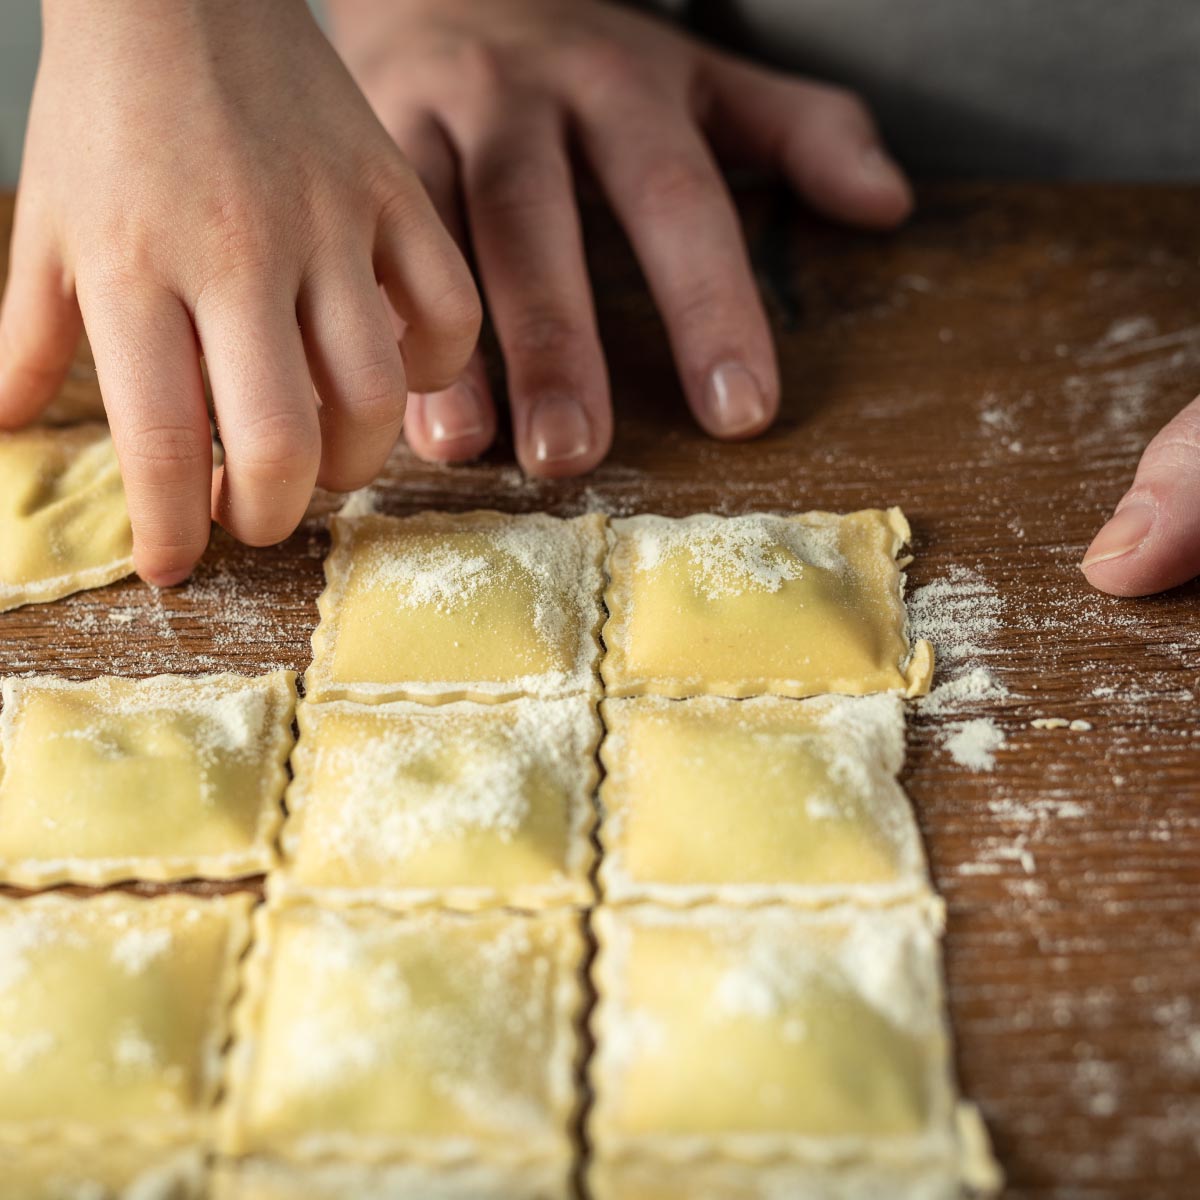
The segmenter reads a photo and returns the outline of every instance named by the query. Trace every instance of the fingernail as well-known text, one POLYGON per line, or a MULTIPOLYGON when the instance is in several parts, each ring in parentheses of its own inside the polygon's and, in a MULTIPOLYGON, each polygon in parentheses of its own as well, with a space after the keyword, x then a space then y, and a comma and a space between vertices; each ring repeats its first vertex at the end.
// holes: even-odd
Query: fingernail
POLYGON ((1153 525, 1157 513, 1153 503, 1135 499, 1121 507, 1095 537, 1081 564, 1083 570, 1104 562, 1110 561, 1129 554, 1143 542, 1153 525))
POLYGON ((427 431, 433 441, 441 443, 455 442, 484 433, 485 425, 481 402, 477 394, 469 384, 461 382, 441 392, 424 394, 423 398, 427 431))
POLYGON ((872 183, 894 186, 901 177, 900 169, 893 159, 879 145, 871 144, 863 150, 860 160, 860 170, 863 176, 872 183))
POLYGON ((715 368, 711 374, 707 398, 708 409, 712 425, 722 433, 731 434, 745 433, 762 425, 767 418, 767 408, 761 391, 753 375, 739 363, 724 363, 715 368))
POLYGON ((530 435, 535 460, 540 464, 549 465, 570 461, 586 456, 592 447, 592 431, 586 414, 580 404, 572 398, 564 396, 544 397, 536 402, 530 417, 530 435))

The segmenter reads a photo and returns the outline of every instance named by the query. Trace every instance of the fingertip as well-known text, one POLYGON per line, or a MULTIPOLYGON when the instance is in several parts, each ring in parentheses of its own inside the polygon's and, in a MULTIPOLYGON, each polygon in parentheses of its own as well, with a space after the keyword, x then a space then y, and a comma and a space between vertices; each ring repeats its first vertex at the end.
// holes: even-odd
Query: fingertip
POLYGON ((134 564, 137 574, 149 585, 160 588, 176 587, 189 579, 207 546, 207 538, 203 546, 149 547, 139 541, 135 535, 134 564))
POLYGON ((741 362, 722 362, 712 369, 704 385, 703 393, 693 407, 698 421, 709 435, 722 440, 746 440, 760 435, 772 424, 778 414, 779 400, 778 384, 773 381, 765 384, 757 373, 741 362))
POLYGON ((1108 522, 1098 532, 1081 561, 1080 568, 1088 582, 1099 590, 1119 597, 1138 597, 1160 592, 1185 582, 1200 572, 1200 530, 1171 519, 1152 496, 1139 496, 1122 502, 1108 522))
POLYGON ((888 228, 901 224, 911 215, 914 205, 914 196, 911 184, 900 167, 881 145, 874 143, 863 148, 858 165, 858 181, 861 188, 861 221, 888 228))
POLYGON ((410 446, 418 456, 428 461, 448 463, 469 461, 480 456, 490 447, 496 436, 496 412, 482 364, 476 356, 461 378, 442 390, 413 393, 410 397, 405 429, 410 446))
POLYGON ((603 460, 611 444, 611 420, 590 411, 587 405, 574 395, 551 393, 532 400, 517 439, 518 459, 525 473, 534 477, 550 479, 575 477, 590 472, 603 460))

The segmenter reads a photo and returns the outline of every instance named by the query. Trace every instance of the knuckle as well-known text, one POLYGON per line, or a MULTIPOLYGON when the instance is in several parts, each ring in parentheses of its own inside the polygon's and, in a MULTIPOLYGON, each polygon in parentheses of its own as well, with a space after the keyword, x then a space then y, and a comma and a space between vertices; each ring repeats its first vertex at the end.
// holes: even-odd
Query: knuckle
POLYGON ((144 242, 135 238, 120 242, 102 235, 97 247, 81 258, 76 267, 76 282, 80 295, 89 298, 95 305, 122 306, 143 287, 147 278, 154 278, 157 274, 151 252, 144 242))
POLYGON ((668 216, 683 210, 691 210, 712 202, 718 194, 718 184, 713 172, 705 164, 689 158, 675 156, 664 158, 650 164, 643 172, 638 191, 638 207, 643 216, 668 216))
POLYGON ((1175 417, 1151 440, 1143 455, 1142 465, 1154 470, 1179 471, 1188 471, 1194 474, 1200 473, 1200 405, 1194 404, 1175 417))
POLYGON ((452 285, 436 303, 446 325, 464 344, 463 358, 473 350, 479 336, 483 320, 483 306, 478 292, 467 273, 464 283, 452 285))
POLYGON ((508 352, 515 356, 535 359, 545 357, 573 361, 586 341, 586 333, 576 321, 553 309, 533 309, 522 316, 506 340, 508 352))
MULTIPOLYGON (((279 258, 279 240, 267 205, 239 193, 221 195, 210 202, 197 239, 197 302, 211 292, 222 292, 228 285, 260 280, 269 275, 279 258)), ((289 222, 295 228, 298 222, 289 222)))
POLYGON ((226 463, 252 477, 275 480, 287 479, 300 470, 315 463, 320 448, 315 411, 310 415, 291 411, 261 413, 240 426, 237 433, 226 446, 226 463))
POLYGON ((366 432, 383 433, 396 424, 403 414, 407 393, 403 376, 394 361, 381 359, 356 366, 350 373, 342 402, 350 418, 366 432))
POLYGON ((616 97, 624 100, 630 96, 650 90, 655 79, 643 59, 621 43, 610 38, 597 36, 582 41, 573 48, 568 57, 567 64, 571 77, 581 92, 595 100, 616 97))
POLYGON ((472 39, 464 41, 454 49, 452 57, 453 77, 456 81, 456 91, 476 103, 490 104, 510 83, 510 74, 503 51, 483 40, 472 39))
MULTIPOLYGON (((691 280, 686 287, 681 288, 671 306, 669 317, 672 325, 699 338, 702 331, 710 331, 714 337, 727 337, 731 330, 744 328, 746 320, 732 300, 730 291, 704 277, 699 277, 691 280)), ((699 339, 708 342, 708 337, 699 339)))
POLYGON ((210 452, 209 438, 190 426, 157 423, 130 429, 121 440, 121 452, 126 468, 140 480, 152 486, 166 486, 186 481, 204 464, 210 452))
POLYGON ((559 202, 570 189, 569 171, 565 163, 551 156, 532 154, 512 144, 501 147, 484 161, 476 164, 473 185, 476 206, 489 213, 499 215, 535 211, 559 202))

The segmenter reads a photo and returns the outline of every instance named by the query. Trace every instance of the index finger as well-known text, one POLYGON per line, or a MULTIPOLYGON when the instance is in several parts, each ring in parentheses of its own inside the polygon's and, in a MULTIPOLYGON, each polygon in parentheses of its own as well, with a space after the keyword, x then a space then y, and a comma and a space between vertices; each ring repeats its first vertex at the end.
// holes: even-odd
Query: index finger
POLYGON ((134 539, 134 561, 139 574, 152 585, 173 586, 188 576, 206 548, 210 532, 212 449, 196 340, 186 309, 175 295, 155 285, 79 281, 79 299, 122 472, 134 539))

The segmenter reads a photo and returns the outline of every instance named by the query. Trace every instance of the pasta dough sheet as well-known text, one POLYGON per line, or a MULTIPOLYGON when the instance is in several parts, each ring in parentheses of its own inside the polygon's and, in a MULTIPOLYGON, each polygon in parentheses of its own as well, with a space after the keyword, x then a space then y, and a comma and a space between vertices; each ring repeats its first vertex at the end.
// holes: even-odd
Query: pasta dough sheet
POLYGON ((793 1162, 747 1164, 713 1160, 678 1163, 640 1159, 617 1161, 599 1160, 588 1173, 592 1200, 735 1200, 940 1200, 962 1200, 960 1181, 943 1168, 907 1168, 855 1165, 825 1167, 793 1162))
POLYGON ((307 1162, 333 1157, 366 1162, 539 1164, 566 1167, 572 1154, 568 1131, 575 1107, 574 1068, 579 1052, 576 1024, 581 1014, 584 949, 579 915, 568 910, 527 916, 504 913, 468 915, 430 910, 403 916, 363 908, 338 912, 290 906, 264 915, 235 1022, 237 1039, 230 1061, 220 1147, 229 1154, 258 1153, 307 1162))
POLYGON ((300 735, 288 797, 289 818, 283 834, 284 870, 272 879, 275 896, 306 896, 325 904, 375 903, 400 909, 429 905, 473 909, 503 905, 525 908, 588 904, 592 898, 595 756, 601 730, 594 704, 587 696, 554 700, 519 699, 500 705, 455 703, 434 707, 406 703, 366 706, 344 702, 301 706, 300 735))
POLYGON ((727 518, 704 514, 678 519, 647 515, 612 521, 602 675, 608 697, 653 694, 679 698, 707 694, 741 697, 773 694, 797 697, 826 693, 863 694, 890 690, 912 695, 927 692, 932 673, 932 648, 925 642, 909 645, 899 556, 911 533, 900 509, 862 511, 841 516, 819 512, 786 517, 758 514, 727 518))
POLYGON ((92 424, 60 429, 36 428, 16 433, 0 433, 0 547, 0 612, 31 603, 52 601, 77 591, 103 586, 132 573, 132 534, 120 473, 112 442, 105 425, 92 424))
POLYGON ((595 693, 604 546, 603 519, 593 516, 562 520, 539 514, 516 516, 492 512, 457 514, 428 513, 402 519, 374 515, 333 519, 333 549, 326 561, 327 586, 319 601, 321 620, 313 639, 313 663, 305 678, 309 697, 316 701, 348 699, 370 702, 408 699, 432 704, 461 699, 492 703, 525 695, 544 698, 595 693))
POLYGON ((807 1164, 874 1163, 942 1170, 948 1180, 960 1180, 963 1160, 940 983, 936 934, 926 911, 914 906, 877 910, 830 909, 814 914, 780 908, 739 911, 710 906, 680 912, 644 906, 627 910, 600 909, 594 920, 600 948, 596 969, 599 1004, 592 1024, 598 1047, 591 1068, 596 1097, 590 1131, 599 1160, 635 1158, 670 1163, 717 1160, 751 1163, 785 1160, 807 1164))
POLYGON ((49 1140, 95 1148, 123 1141, 146 1145, 196 1144, 210 1132, 210 1111, 219 1083, 220 1053, 228 1035, 228 1008, 237 986, 237 963, 249 938, 250 895, 203 899, 177 895, 146 899, 111 893, 82 900, 51 894, 18 901, 0 899, 0 1148, 49 1140))
POLYGON ((132 1146, 118 1142, 95 1147, 64 1146, 53 1141, 29 1145, 18 1149, 0 1148, 0 1200, 207 1200, 207 1171, 202 1151, 132 1146))
POLYGON ((320 1165, 301 1168, 272 1162, 249 1160, 218 1167, 211 1200, 566 1200, 570 1193, 567 1164, 528 1164, 510 1167, 480 1163, 449 1166, 410 1164, 375 1167, 345 1163, 320 1165))
POLYGON ((825 697, 802 701, 769 697, 739 701, 710 697, 679 701, 650 697, 604 701, 602 711, 607 731, 601 752, 606 774, 600 792, 603 854, 599 877, 605 900, 611 903, 649 901, 678 906, 714 902, 738 905, 789 903, 811 907, 844 902, 872 905, 932 897, 919 836, 910 807, 897 781, 904 755, 903 706, 895 695, 825 697))
POLYGON ((63 882, 97 885, 124 879, 162 881, 192 878, 229 879, 265 871, 274 863, 273 842, 283 821, 282 801, 295 700, 294 674, 280 671, 257 679, 226 675, 191 678, 164 676, 143 680, 104 677, 83 683, 43 677, 5 680, 0 718, 0 881, 27 887, 42 887, 63 882))

